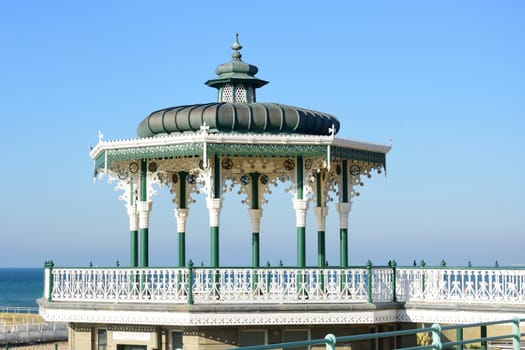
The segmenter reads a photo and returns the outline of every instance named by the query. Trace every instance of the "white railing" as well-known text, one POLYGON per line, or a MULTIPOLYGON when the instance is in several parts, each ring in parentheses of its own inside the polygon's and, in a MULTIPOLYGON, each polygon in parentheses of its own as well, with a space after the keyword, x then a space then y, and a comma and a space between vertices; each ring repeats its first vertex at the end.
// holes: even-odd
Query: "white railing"
POLYGON ((283 303, 356 303, 396 301, 486 303, 525 303, 525 269, 481 268, 465 268, 373 267, 369 266, 352 268, 218 268, 199 267, 195 268, 46 268, 46 289, 45 298, 52 301, 135 302, 182 304, 198 304, 283 303))
POLYGON ((90 268, 86 269, 53 269, 52 277, 51 299, 55 301, 78 301, 115 302, 119 301, 132 302, 147 302, 185 303, 187 299, 187 270, 170 268, 124 269, 95 269, 90 268))
POLYGON ((398 268, 397 273, 397 286, 396 291, 398 300, 407 301, 446 302, 479 303, 525 303, 525 269, 477 268, 469 268, 465 269, 459 268, 398 268))
POLYGON ((195 303, 244 303, 248 302, 271 303, 333 302, 367 302, 366 274, 366 269, 326 269, 266 268, 262 269, 242 268, 224 268, 220 269, 206 268, 194 269, 193 295, 195 303))

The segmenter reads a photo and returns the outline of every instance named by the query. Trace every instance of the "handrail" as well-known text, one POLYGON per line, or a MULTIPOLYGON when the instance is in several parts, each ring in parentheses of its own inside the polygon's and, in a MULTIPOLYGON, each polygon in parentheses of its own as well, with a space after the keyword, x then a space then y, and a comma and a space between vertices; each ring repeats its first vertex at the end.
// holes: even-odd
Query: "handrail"
POLYGON ((86 301, 109 302, 120 301, 183 304, 237 303, 334 303, 424 302, 484 304, 488 303, 525 304, 525 268, 466 268, 424 267, 399 267, 394 264, 386 266, 367 266, 343 268, 339 267, 243 267, 198 267, 192 266, 175 268, 165 267, 124 268, 120 267, 102 268, 57 268, 50 262, 44 269, 44 297, 49 301, 86 301))
POLYGON ((302 346, 321 345, 325 344, 327 350, 335 350, 337 343, 349 343, 359 341, 394 337, 406 335, 414 335, 419 333, 432 332, 432 344, 411 347, 397 348, 397 350, 411 350, 442 349, 449 348, 455 345, 457 349, 463 349, 463 345, 475 343, 485 344, 489 341, 505 339, 512 339, 513 342, 512 349, 516 350, 520 350, 520 340, 521 336, 520 329, 520 323, 525 321, 525 319, 514 318, 514 319, 448 326, 441 326, 435 323, 432 327, 428 327, 406 330, 363 334, 337 337, 332 334, 328 334, 323 338, 311 340, 289 342, 263 345, 240 347, 234 349, 239 350, 265 350, 281 348, 284 349, 302 346), (477 327, 485 327, 491 325, 499 325, 508 323, 512 325, 512 333, 495 336, 486 336, 478 338, 445 342, 442 341, 442 331, 449 330, 477 327))
POLYGON ((26 314, 38 314, 39 310, 37 307, 31 307, 11 306, 0 306, 0 313, 7 313, 26 314))

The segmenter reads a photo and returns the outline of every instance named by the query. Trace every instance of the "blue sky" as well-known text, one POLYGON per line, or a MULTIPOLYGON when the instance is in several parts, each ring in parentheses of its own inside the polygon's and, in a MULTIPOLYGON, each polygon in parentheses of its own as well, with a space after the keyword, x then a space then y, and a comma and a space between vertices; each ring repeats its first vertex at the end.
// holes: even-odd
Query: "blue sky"
MULTIPOLYGON (((44 260, 53 259, 58 266, 114 265, 117 259, 125 266, 129 261, 128 221, 125 208, 112 186, 101 180, 93 184, 89 147, 97 144, 99 129, 107 139, 133 138, 139 122, 151 111, 170 106, 215 101, 216 91, 204 85, 219 64, 229 61, 234 34, 239 31, 244 61, 259 66, 258 77, 271 82, 258 91, 258 101, 295 105, 337 115, 342 125, 339 137, 385 144, 391 138, 394 144, 387 158, 388 174, 367 179, 350 213, 350 265, 362 265, 369 259, 377 266, 395 258, 402 266, 423 259, 432 266, 444 259, 449 265, 494 265, 525 265, 525 197, 523 144, 525 123, 525 3, 517 1, 274 1, 244 3, 151 1, 0 1, 0 106, 2 162, 0 211, 2 248, 0 266, 42 266, 44 260)), ((295 222, 290 197, 277 188, 265 208, 261 230, 261 261, 295 265, 295 222)), ((228 265, 250 265, 250 226, 247 211, 240 203, 240 198, 230 194, 225 200, 221 221, 221 263, 228 265)), ((177 259, 176 223, 167 189, 162 189, 155 198, 150 228, 150 265, 175 266, 177 259)), ((191 207, 187 233, 187 258, 209 264, 208 215, 203 203, 191 207)), ((327 257, 330 265, 338 264, 338 220, 334 206, 329 209, 327 232, 327 257)), ((316 228, 312 211, 308 212, 307 265, 316 264, 316 228)))

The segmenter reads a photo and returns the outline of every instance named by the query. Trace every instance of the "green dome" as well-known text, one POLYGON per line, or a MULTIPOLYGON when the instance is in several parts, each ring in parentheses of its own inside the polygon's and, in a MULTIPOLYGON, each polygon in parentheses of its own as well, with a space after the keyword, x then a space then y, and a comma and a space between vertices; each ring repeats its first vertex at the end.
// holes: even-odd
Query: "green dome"
POLYGON ((152 113, 139 124, 137 132, 139 137, 149 137, 162 134, 193 132, 199 132, 204 124, 208 126, 210 132, 228 133, 232 132, 243 133, 264 133, 277 134, 281 133, 311 135, 331 135, 330 128, 334 127, 337 134, 340 124, 336 117, 332 115, 302 108, 274 103, 235 103, 215 102, 217 103, 200 104, 172 107, 159 110, 152 113))

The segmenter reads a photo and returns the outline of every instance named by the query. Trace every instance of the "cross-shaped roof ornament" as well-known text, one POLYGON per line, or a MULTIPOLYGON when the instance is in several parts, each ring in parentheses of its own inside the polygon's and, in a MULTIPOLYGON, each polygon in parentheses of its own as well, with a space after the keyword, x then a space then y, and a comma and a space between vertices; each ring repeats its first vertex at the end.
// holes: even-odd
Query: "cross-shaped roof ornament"
POLYGON ((201 133, 205 134, 206 135, 207 135, 210 128, 209 127, 206 123, 205 121, 204 121, 200 128, 201 133))
POLYGON ((336 131, 335 124, 332 124, 332 127, 328 129, 328 131, 331 137, 334 138, 335 136, 336 131))

